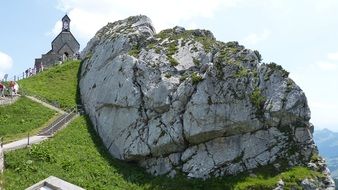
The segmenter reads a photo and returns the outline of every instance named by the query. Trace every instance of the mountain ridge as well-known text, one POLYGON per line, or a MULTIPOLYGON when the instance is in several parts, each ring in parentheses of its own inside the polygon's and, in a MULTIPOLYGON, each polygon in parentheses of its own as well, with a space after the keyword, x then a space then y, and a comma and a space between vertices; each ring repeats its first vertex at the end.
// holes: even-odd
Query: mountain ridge
POLYGON ((338 180, 338 133, 332 131, 328 129, 323 129, 321 130, 315 130, 313 135, 316 143, 319 150, 320 155, 321 155, 325 158, 329 168, 331 172, 332 177, 338 180))

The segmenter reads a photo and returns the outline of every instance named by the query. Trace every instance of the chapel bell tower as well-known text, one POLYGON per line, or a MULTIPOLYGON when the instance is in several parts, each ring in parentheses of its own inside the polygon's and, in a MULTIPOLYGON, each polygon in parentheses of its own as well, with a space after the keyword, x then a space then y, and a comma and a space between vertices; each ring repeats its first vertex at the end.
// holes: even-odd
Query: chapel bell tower
POLYGON ((68 32, 70 31, 69 26, 70 28, 70 17, 69 19, 68 15, 65 15, 62 19, 62 32, 65 32, 63 31, 68 32))

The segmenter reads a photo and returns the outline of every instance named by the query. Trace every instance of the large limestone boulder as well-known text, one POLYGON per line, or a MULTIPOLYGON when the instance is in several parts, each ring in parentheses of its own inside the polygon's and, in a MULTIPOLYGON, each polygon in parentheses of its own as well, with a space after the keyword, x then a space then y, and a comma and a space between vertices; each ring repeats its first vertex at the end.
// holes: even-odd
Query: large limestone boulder
POLYGON ((81 70, 80 89, 83 103, 96 131, 111 154, 118 159, 137 162, 149 172, 155 175, 167 174, 173 177, 178 171, 194 178, 206 178, 212 176, 232 175, 266 165, 273 165, 277 169, 297 165, 306 165, 317 150, 312 138, 313 126, 309 123, 310 112, 304 92, 288 77, 288 72, 275 63, 267 64, 261 62, 261 56, 258 52, 247 49, 235 42, 222 43, 216 40, 211 32, 204 30, 185 30, 182 26, 156 33, 149 18, 145 16, 136 16, 109 24, 101 29, 89 43, 82 53, 84 59, 81 70))

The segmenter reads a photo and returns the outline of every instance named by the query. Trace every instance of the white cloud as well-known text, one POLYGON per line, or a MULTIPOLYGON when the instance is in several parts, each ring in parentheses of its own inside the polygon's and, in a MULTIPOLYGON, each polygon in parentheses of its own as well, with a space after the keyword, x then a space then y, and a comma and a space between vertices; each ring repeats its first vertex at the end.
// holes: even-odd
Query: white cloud
POLYGON ((338 87, 335 82, 338 81, 338 63, 327 61, 316 62, 307 66, 300 66, 291 71, 290 77, 302 88, 307 97, 309 106, 311 110, 311 121, 315 126, 315 128, 328 128, 331 130, 338 132, 338 120, 337 116, 338 110, 338 87))
POLYGON ((316 64, 317 68, 318 68, 324 71, 336 71, 338 68, 338 64, 332 62, 328 62, 322 61, 321 62, 317 62, 316 64))
POLYGON ((314 68, 312 69, 319 69, 323 71, 330 72, 334 71, 338 71, 338 52, 333 52, 335 53, 329 53, 327 54, 327 58, 317 62, 314 65, 310 66, 314 68))
POLYGON ((328 59, 334 61, 338 61, 338 52, 333 52, 335 53, 330 53, 327 55, 328 59))
POLYGON ((0 78, 1 80, 6 71, 9 71, 7 70, 11 69, 12 65, 13 65, 13 61, 11 57, 5 53, 0 51, 0 78))
POLYGON ((59 34, 62 28, 62 22, 61 21, 57 21, 54 26, 54 27, 51 32, 49 32, 45 35, 49 36, 53 36, 54 37, 59 34))
POLYGON ((331 12, 335 12, 337 10, 338 6, 338 1, 336 0, 322 0, 318 1, 313 1, 314 6, 316 11, 322 14, 330 14, 331 12))
POLYGON ((312 117, 311 122, 313 122, 316 128, 322 128, 325 126, 330 126, 330 130, 338 131, 338 126, 337 115, 334 113, 338 113, 338 109, 337 104, 338 106, 338 101, 332 100, 333 101, 328 101, 321 99, 322 100, 317 99, 309 102, 309 105, 311 109, 312 113, 312 117))
MULTIPOLYGON (((114 0, 99 0, 95 1, 89 0, 59 0, 58 8, 63 11, 67 12, 72 20, 71 29, 77 36, 87 40, 91 38, 95 33, 98 30, 109 22, 112 22, 117 20, 126 18, 129 16, 143 14, 151 18, 157 31, 180 24, 182 22, 192 23, 195 18, 210 18, 214 16, 215 12, 222 10, 225 8, 235 6, 241 0, 212 0, 208 1, 202 0, 174 0, 168 1, 146 0, 141 1, 137 0, 126 0, 122 1, 114 0)), ((57 34, 61 30, 56 30, 57 34)))
POLYGON ((262 30, 264 31, 260 33, 252 33, 247 36, 242 40, 240 41, 243 42, 243 44, 254 45, 260 42, 264 41, 270 37, 271 33, 269 30, 265 29, 266 30, 262 30))

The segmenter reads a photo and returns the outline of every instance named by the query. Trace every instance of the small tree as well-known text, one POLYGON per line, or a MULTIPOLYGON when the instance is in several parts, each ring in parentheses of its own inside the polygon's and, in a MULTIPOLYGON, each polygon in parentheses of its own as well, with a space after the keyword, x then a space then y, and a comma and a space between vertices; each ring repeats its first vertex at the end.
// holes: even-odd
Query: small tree
POLYGON ((258 50, 254 50, 254 52, 257 57, 259 62, 263 61, 262 60, 262 57, 258 50))

